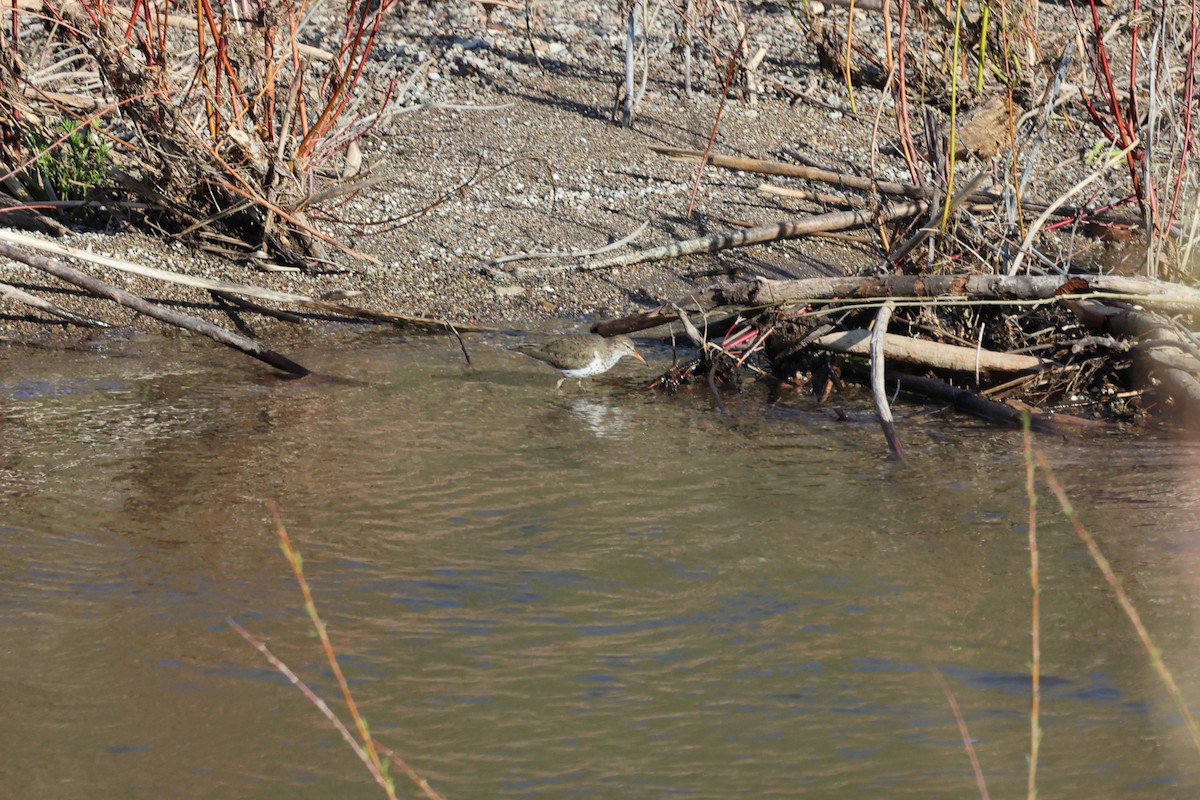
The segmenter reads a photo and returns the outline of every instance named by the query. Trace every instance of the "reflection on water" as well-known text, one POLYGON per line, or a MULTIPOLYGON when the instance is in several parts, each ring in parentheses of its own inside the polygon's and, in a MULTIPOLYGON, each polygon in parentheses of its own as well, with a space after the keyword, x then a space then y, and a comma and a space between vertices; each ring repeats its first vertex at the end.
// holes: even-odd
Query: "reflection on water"
MULTIPOLYGON (((1020 435, 960 419, 901 419, 912 465, 889 464, 867 406, 842 399, 848 422, 798 396, 768 407, 752 385, 718 417, 705 391, 668 399, 629 392, 637 364, 559 393, 542 369, 490 342, 476 342, 469 370, 448 342, 367 337, 338 349, 314 347, 300 358, 325 377, 281 382, 208 347, 135 339, 89 353, 0 351, 0 638, 1 781, 17 797, 372 797, 378 795, 325 721, 224 624, 228 616, 241 621, 328 699, 336 694, 269 526, 263 500, 278 499, 371 727, 451 797, 543 797, 968 795, 976 789, 954 722, 930 669, 945 675, 969 724, 993 797, 1024 791, 1028 736, 1029 584, 1020 435)), ((1120 612, 1047 497, 1042 499, 1043 729, 1041 788, 1045 796, 1194 797, 1200 785, 1196 755, 1120 612)), ((1200 496, 1195 445, 1116 433, 1042 443, 1125 582, 1188 696, 1200 697, 1196 618, 1200 496)))
POLYGON ((632 413, 621 405, 603 397, 591 398, 581 397, 570 400, 567 406, 567 410, 571 416, 583 423, 598 438, 622 438, 630 434, 634 418, 632 413))

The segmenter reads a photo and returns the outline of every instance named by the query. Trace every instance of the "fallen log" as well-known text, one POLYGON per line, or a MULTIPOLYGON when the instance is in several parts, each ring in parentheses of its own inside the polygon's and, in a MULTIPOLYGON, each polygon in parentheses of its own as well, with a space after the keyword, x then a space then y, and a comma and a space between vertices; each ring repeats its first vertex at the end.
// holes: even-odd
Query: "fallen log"
POLYGON ((944 299, 948 301, 985 300, 1036 301, 1072 295, 1106 294, 1171 311, 1197 311, 1200 307, 1200 290, 1178 284, 1150 278, 1090 275, 1040 276, 1019 275, 879 275, 779 280, 764 279, 705 288, 646 312, 596 323, 591 330, 604 336, 636 332, 674 321, 677 307, 703 313, 722 306, 773 306, 817 301, 886 298, 944 299))
POLYGON ((308 369, 280 354, 264 347, 255 341, 231 332, 203 320, 161 307, 133 294, 74 269, 54 259, 25 251, 4 242, 0 242, 0 255, 26 264, 86 290, 99 297, 106 298, 142 314, 207 337, 219 343, 242 352, 288 374, 300 377, 310 374, 308 369))
POLYGON ((752 290, 747 290, 751 303, 777 305, 811 300, 841 298, 874 298, 893 297, 1006 300, 1047 300, 1064 295, 1082 295, 1094 292, 1137 298, 1140 302, 1173 304, 1195 310, 1200 306, 1200 290, 1151 278, 1092 275, 1033 276, 1025 275, 884 275, 862 277, 785 280, 760 279, 752 290))
MULTIPOLYGON (((884 351, 888 359, 930 368, 964 372, 980 371, 995 372, 1027 372, 1054 366, 1052 362, 1033 356, 1005 353, 923 340, 890 333, 884 335, 884 351)), ((868 355, 872 332, 858 329, 827 334, 815 340, 811 346, 830 351, 859 355, 868 355)))
POLYGON ((0 241, 64 257, 80 259, 116 270, 174 284, 204 289, 210 292, 221 292, 299 306, 314 312, 390 324, 402 328, 433 332, 487 332, 495 329, 477 325, 362 308, 341 303, 315 299, 305 295, 215 280, 193 275, 187 275, 111 257, 12 231, 0 231, 0 241))

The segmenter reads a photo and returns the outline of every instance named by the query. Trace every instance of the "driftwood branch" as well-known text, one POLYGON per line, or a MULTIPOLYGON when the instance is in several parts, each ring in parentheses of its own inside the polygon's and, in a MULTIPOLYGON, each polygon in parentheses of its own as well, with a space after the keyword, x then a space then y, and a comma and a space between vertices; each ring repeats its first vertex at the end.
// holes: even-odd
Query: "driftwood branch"
MULTIPOLYGON (((822 168, 774 161, 709 153, 707 163, 720 168, 753 173, 797 178, 864 192, 917 199, 932 200, 935 194, 933 189, 900 182, 876 180, 856 175, 836 172, 822 168)), ((1099 212, 1073 205, 1061 205, 1053 209, 1052 215, 1060 217, 1080 217, 1108 224, 1119 224, 1140 227, 1143 221, 1137 216, 1119 214, 1109 211, 1099 212)), ((702 151, 666 146, 653 146, 650 150, 678 161, 698 162, 705 157, 702 151)), ((1002 202, 1003 198, 998 192, 974 191, 962 197, 961 202, 991 206, 1002 202)), ((1040 199, 1024 198, 1021 206, 1028 211, 1043 212, 1055 204, 1040 199)), ((1170 234, 1179 235, 1178 226, 1174 226, 1170 234)))
MULTIPOLYGON (((970 372, 976 369, 992 372, 1019 372, 1034 371, 1053 366, 1052 363, 1034 356, 1004 353, 980 348, 972 348, 912 338, 895 334, 881 333, 888 357, 893 360, 932 368, 963 372, 970 372)), ((811 346, 830 351, 861 355, 868 355, 874 333, 861 329, 827 334, 815 340, 811 346)))
POLYGON ((817 203, 829 206, 854 207, 860 208, 865 206, 866 201, 857 196, 849 196, 845 197, 806 189, 800 189, 768 183, 764 183, 757 186, 757 191, 761 194, 780 196, 817 203))
POLYGON ((54 259, 24 251, 5 242, 0 242, 0 255, 32 266, 100 297, 106 298, 128 308, 176 327, 182 328, 208 337, 219 343, 240 351, 288 374, 302 376, 309 374, 309 370, 282 355, 264 347, 252 340, 226 330, 203 320, 164 308, 72 268, 54 259))
POLYGON ((914 298, 956 300, 1049 300, 1070 294, 1081 295, 1096 292, 1137 298, 1143 304, 1166 309, 1195 311, 1200 305, 1200 290, 1173 283, 1146 278, 1116 276, 898 275, 878 276, 830 277, 790 280, 759 280, 703 289, 655 309, 626 317, 597 323, 592 328, 593 332, 606 336, 639 331, 674 321, 676 306, 706 311, 722 306, 767 306, 835 299, 914 298))
MULTIPOLYGON (((649 222, 643 222, 633 231, 625 236, 606 245, 592 249, 565 251, 552 251, 521 253, 495 258, 484 259, 482 266, 489 268, 496 267, 509 262, 521 260, 575 258, 584 258, 598 256, 625 246, 640 236, 649 226, 649 222)), ((570 266, 550 266, 548 267, 518 267, 513 270, 518 275, 532 275, 551 274, 570 270, 575 268, 570 266)))
MULTIPOLYGON (((889 181, 877 181, 859 176, 836 172, 818 167, 727 155, 718 153, 709 153, 706 163, 721 168, 752 173, 798 178, 860 191, 927 200, 934 199, 932 190, 905 183, 889 181)), ((698 162, 705 158, 702 151, 666 146, 652 146, 650 150, 676 161, 698 162)), ((974 202, 995 202, 995 199, 980 192, 978 199, 972 198, 974 202)))
POLYGON ((816 215, 799 220, 774 223, 739 230, 723 232, 568 267, 561 267, 563 271, 570 270, 587 271, 626 266, 651 261, 657 261, 702 253, 707 253, 824 232, 843 230, 918 215, 926 208, 925 203, 913 201, 892 203, 877 211, 855 209, 816 215))
POLYGON ((1160 301, 1194 307, 1200 304, 1200 290, 1173 283, 1147 278, 1107 276, 907 275, 787 280, 761 280, 752 288, 747 288, 752 303, 776 305, 815 299, 899 297, 1002 300, 1048 300, 1063 294, 1080 294, 1099 292, 1144 298, 1148 302, 1160 301))
POLYGON ((0 234, 0 242, 20 247, 24 250, 35 250, 64 258, 77 259, 115 270, 159 281, 213 291, 221 291, 278 302, 300 302, 312 300, 308 296, 216 280, 175 272, 105 255, 83 248, 75 247, 12 230, 2 230, 0 234))
MULTIPOLYGON (((956 409, 987 420, 1018 426, 1022 425, 1026 413, 1001 403, 987 399, 968 390, 956 387, 937 379, 889 372, 887 376, 888 380, 897 382, 901 390, 922 395, 948 403, 956 409)), ((1032 415, 1031 421, 1034 428, 1046 432, 1058 432, 1052 420, 1042 415, 1032 415)))
POLYGON ((890 457, 904 461, 905 455, 896 431, 885 386, 885 345, 887 325, 894 307, 890 302, 882 305, 877 312, 873 331, 870 336, 871 389, 882 429, 889 448, 890 457))
POLYGON ((299 306, 317 312, 389 324, 399 327, 427 331, 483 332, 493 329, 482 326, 450 322, 446 320, 385 312, 316 299, 304 295, 242 284, 237 284, 174 272, 103 255, 13 231, 0 231, 0 243, 7 243, 64 257, 75 258, 116 270, 160 281, 197 288, 299 306))
POLYGON ((111 327, 108 323, 71 312, 45 300, 8 284, 0 283, 0 299, 6 299, 32 307, 72 323, 83 326, 105 328, 111 327))

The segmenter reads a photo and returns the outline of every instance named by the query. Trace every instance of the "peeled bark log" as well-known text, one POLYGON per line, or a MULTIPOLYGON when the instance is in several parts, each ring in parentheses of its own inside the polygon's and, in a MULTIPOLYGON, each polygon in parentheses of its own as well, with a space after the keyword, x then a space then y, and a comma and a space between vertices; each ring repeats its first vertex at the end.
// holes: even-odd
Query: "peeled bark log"
MULTIPOLYGON (((885 353, 889 360, 914 364, 930 368, 966 372, 978 370, 990 372, 1020 372, 1033 371, 1053 366, 1053 363, 1033 356, 1012 354, 916 339, 895 334, 885 334, 885 353)), ((861 355, 868 355, 871 332, 864 330, 853 330, 828 334, 817 339, 812 346, 831 351, 861 355)))

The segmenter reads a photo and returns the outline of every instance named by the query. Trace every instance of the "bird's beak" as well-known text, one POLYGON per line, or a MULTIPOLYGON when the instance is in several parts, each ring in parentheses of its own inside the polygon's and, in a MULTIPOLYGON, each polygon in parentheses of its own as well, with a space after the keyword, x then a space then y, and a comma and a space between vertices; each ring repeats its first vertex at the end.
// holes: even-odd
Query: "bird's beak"
POLYGON ((640 353, 635 350, 630 352, 631 356, 644 365, 648 365, 644 358, 640 353))

